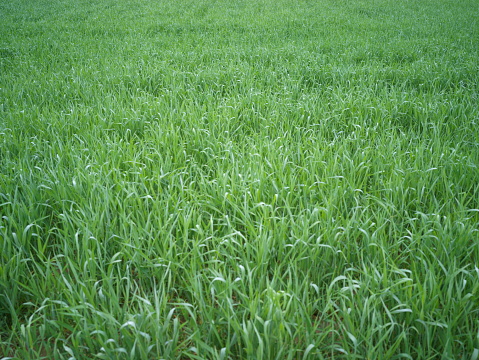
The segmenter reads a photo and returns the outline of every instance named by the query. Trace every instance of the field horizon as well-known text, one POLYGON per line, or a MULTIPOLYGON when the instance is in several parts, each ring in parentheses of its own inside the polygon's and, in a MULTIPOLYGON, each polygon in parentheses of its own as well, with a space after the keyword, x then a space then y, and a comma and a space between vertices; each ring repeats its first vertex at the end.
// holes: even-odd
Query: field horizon
POLYGON ((222 0, 103 0, 2 0, 0 10, 0 359, 479 359, 479 3, 472 0, 369 0, 230 1, 222 0))

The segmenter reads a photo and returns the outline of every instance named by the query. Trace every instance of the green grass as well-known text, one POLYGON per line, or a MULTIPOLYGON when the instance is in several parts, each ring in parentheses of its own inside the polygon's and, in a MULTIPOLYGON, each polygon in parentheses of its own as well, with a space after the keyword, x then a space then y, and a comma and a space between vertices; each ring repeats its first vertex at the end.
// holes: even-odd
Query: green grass
POLYGON ((475 359, 479 358, 479 7, 475 0, 338 0, 237 0, 129 0, 37 0, 2 0, 0 10, 0 359, 475 359))

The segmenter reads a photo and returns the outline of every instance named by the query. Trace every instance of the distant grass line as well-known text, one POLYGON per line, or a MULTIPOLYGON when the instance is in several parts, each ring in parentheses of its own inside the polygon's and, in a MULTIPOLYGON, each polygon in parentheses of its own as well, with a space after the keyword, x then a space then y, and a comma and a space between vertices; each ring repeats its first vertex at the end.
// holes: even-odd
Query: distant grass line
POLYGON ((479 355, 479 80, 479 4, 471 0, 275 1, 143 1, 6 1, 0 3, 0 304, 0 359, 476 359, 479 355))

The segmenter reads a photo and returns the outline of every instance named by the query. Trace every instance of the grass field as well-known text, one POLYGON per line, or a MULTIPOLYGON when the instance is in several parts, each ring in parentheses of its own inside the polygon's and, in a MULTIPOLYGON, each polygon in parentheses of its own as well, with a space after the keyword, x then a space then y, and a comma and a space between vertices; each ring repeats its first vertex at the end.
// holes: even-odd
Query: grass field
POLYGON ((0 4, 0 359, 479 359, 479 3, 475 0, 98 0, 2 0, 0 4))

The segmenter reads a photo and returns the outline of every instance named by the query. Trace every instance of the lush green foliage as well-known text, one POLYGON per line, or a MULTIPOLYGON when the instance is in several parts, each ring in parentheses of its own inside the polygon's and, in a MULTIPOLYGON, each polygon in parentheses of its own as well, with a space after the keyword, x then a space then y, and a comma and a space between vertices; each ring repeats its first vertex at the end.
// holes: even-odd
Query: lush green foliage
POLYGON ((475 0, 254 0, 100 0, 1 0, 0 15, 0 355, 17 359, 308 359, 477 359, 479 354, 479 22, 479 3, 475 0))

